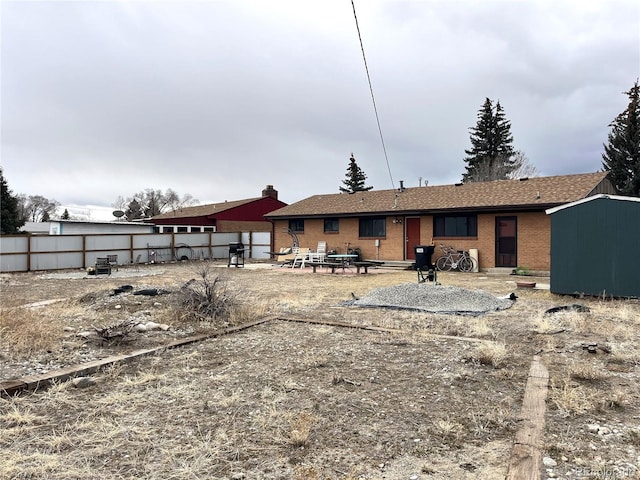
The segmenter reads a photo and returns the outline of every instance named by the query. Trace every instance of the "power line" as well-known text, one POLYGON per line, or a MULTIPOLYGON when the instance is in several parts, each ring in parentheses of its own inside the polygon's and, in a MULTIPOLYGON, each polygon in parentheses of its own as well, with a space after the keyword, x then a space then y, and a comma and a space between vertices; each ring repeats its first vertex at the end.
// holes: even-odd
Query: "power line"
POLYGON ((386 163, 391 183, 392 189, 395 189, 393 178, 391 172, 389 161, 383 136, 378 113, 368 67, 364 48, 359 26, 355 7, 354 0, 351 0, 357 31, 362 53, 364 63, 369 86, 374 110, 379 133, 386 163))

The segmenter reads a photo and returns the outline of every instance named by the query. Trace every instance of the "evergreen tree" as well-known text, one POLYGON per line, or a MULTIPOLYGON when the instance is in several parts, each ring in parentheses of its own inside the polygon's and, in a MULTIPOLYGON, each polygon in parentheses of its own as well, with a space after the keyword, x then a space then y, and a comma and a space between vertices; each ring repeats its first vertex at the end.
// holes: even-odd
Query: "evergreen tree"
POLYGON ((125 212, 126 219, 129 221, 137 220, 143 218, 144 216, 142 208, 139 202, 134 198, 129 204, 125 212))
POLYGON ((62 220, 68 220, 70 219, 70 215, 68 211, 69 210, 65 208, 65 209, 61 217, 62 220))
POLYGON ((12 194, 11 190, 10 190, 3 174, 2 168, 0 166, 0 234, 16 234, 25 223, 22 219, 19 211, 18 198, 12 194))
POLYGON ((365 181, 367 177, 360 167, 358 166, 352 152, 350 159, 350 163, 348 167, 347 172, 345 175, 346 178, 343 182, 344 187, 339 187, 340 192, 347 193, 354 193, 358 191, 370 191, 374 186, 365 186, 365 181))
POLYGON ((464 160, 466 164, 466 171, 463 175, 463 182, 483 181, 503 179, 509 178, 509 174, 516 168, 514 157, 515 153, 510 121, 506 119, 503 108, 498 100, 494 106, 491 99, 487 98, 478 113, 478 121, 475 127, 470 128, 471 134, 470 138, 472 147, 464 152, 468 155, 464 160))
POLYGON ((629 97, 629 103, 626 109, 614 119, 610 126, 611 130, 608 136, 608 144, 604 146, 604 153, 602 154, 604 171, 608 171, 611 180, 622 195, 640 197, 640 87, 637 79, 635 83, 628 92, 623 93, 629 97))

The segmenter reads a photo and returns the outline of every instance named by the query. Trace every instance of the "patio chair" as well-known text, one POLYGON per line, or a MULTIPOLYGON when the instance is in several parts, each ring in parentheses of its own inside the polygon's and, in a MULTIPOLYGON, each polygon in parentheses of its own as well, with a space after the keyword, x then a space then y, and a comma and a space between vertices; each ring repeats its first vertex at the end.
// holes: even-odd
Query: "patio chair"
POLYGON ((309 252, 308 257, 308 261, 312 262, 323 263, 326 261, 327 245, 325 241, 319 241, 315 252, 309 252))
POLYGON ((136 258, 136 259, 131 261, 133 268, 134 266, 135 271, 139 271, 140 262, 142 255, 140 254, 138 254, 136 258))
POLYGON ((96 257, 95 268, 95 275, 104 274, 111 275, 111 265, 107 257, 98 257, 97 259, 96 257))
POLYGON ((118 255, 116 254, 114 255, 107 255, 107 258, 110 265, 113 270, 114 267, 117 272, 118 270, 118 255))
POLYGON ((309 261, 310 249, 308 248, 298 248, 297 253, 296 253, 292 262, 292 269, 299 265, 301 269, 305 267, 305 262, 309 261))
POLYGON ((290 247, 281 247, 278 252, 264 252, 269 254, 269 255, 277 260, 282 256, 290 254, 292 252, 292 248, 290 247))
POLYGON ((278 255, 278 259, 277 264, 281 267, 288 266, 292 264, 299 250, 299 247, 292 247, 290 253, 289 253, 285 255, 278 255))

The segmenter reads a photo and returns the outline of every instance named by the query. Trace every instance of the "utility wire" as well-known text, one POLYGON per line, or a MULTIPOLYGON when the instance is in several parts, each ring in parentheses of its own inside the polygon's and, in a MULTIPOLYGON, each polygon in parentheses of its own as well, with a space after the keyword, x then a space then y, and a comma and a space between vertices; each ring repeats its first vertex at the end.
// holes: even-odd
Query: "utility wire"
POLYGON ((351 0, 354 16, 356 26, 364 63, 370 91, 374 110, 379 133, 389 175, 391 183, 392 189, 395 189, 393 178, 391 172, 389 161, 383 136, 378 113, 368 67, 360 30, 355 7, 354 0, 351 0))

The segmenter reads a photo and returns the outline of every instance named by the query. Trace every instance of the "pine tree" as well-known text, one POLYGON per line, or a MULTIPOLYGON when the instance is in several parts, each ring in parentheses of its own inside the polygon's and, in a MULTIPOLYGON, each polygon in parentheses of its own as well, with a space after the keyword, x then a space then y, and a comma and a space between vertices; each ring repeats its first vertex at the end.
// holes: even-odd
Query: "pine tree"
POLYGON ((365 187, 365 181, 367 177, 360 167, 357 164, 352 152, 350 159, 350 162, 345 176, 346 178, 343 182, 344 187, 339 187, 339 190, 344 193, 354 193, 358 191, 370 191, 374 186, 369 186, 365 187))
POLYGON ((142 208, 139 202, 134 198, 129 204, 125 212, 126 219, 129 221, 137 220, 143 218, 144 216, 142 208))
POLYGON ((610 126, 611 130, 608 136, 608 144, 604 145, 604 153, 602 154, 604 171, 608 171, 611 180, 621 194, 629 196, 640 197, 640 87, 637 79, 635 83, 628 92, 623 93, 629 97, 629 103, 626 109, 614 119, 610 126))
POLYGON ((514 159, 515 151, 513 145, 513 139, 510 121, 506 119, 503 108, 498 100, 495 105, 495 109, 491 99, 487 98, 478 113, 478 121, 475 127, 470 128, 471 134, 470 139, 472 145, 471 149, 465 150, 467 156, 464 160, 466 164, 466 171, 463 175, 463 182, 483 181, 503 179, 508 178, 510 173, 516 167, 514 159))
POLYGON ((70 219, 70 215, 68 211, 69 210, 65 208, 65 209, 61 217, 62 220, 68 220, 70 219))
POLYGON ((21 219, 18 202, 18 198, 12 194, 11 190, 10 190, 3 174, 2 168, 0 168, 0 234, 14 234, 19 233, 19 229, 24 225, 24 220, 21 219))

